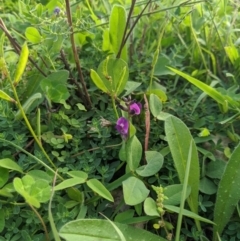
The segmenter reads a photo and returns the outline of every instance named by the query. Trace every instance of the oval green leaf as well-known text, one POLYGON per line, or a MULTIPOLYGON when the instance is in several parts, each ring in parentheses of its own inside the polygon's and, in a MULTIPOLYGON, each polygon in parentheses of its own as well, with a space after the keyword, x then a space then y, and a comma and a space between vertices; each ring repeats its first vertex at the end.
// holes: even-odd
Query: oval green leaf
POLYGON ((190 171, 189 175, 188 184, 191 188, 191 193, 188 199, 189 206, 193 212, 198 213, 198 193, 199 187, 200 171, 198 157, 197 149, 193 139, 189 130, 185 124, 181 120, 173 116, 169 116, 165 121, 165 131, 167 139, 171 152, 178 175, 182 184, 184 181, 186 165, 188 158, 189 147, 192 141, 193 144, 192 147, 190 171))
POLYGON ((40 42, 41 42, 42 37, 41 36, 39 32, 36 28, 32 27, 28 27, 25 32, 25 35, 26 37, 31 43, 36 44, 40 42))
POLYGON ((145 153, 147 164, 147 165, 142 166, 136 169, 137 174, 143 177, 146 177, 151 176, 157 173, 161 168, 163 164, 163 159, 164 159, 162 155, 158 152, 154 151, 146 151, 145 153))
POLYGON ((152 216, 156 216, 160 217, 160 215, 158 211, 157 210, 157 206, 155 201, 150 197, 149 197, 145 199, 144 204, 144 211, 147 215, 152 216))
POLYGON ((126 153, 127 163, 131 171, 135 171, 138 167, 142 156, 142 146, 140 142, 134 134, 127 142, 126 145, 126 153))
POLYGON ((135 205, 140 203, 144 201, 147 197, 150 191, 148 190, 142 181, 135 177, 129 177, 128 179, 122 182, 123 188, 124 199, 126 204, 131 205, 135 205))
POLYGON ((112 202, 114 201, 114 200, 111 194, 99 180, 95 179, 91 179, 87 181, 87 184, 91 189, 102 197, 112 202))
POLYGON ((152 114, 155 118, 161 113, 162 109, 162 103, 158 96, 154 94, 151 94, 150 97, 149 101, 150 109, 150 110, 152 114))
POLYGON ((0 159, 0 167, 6 168, 6 169, 18 171, 18 172, 23 173, 23 171, 21 167, 14 161, 8 158, 3 158, 5 159, 0 159))
POLYGON ((94 83, 98 88, 99 89, 106 93, 108 93, 108 90, 102 80, 99 76, 97 72, 92 69, 90 71, 90 75, 92 80, 94 83))

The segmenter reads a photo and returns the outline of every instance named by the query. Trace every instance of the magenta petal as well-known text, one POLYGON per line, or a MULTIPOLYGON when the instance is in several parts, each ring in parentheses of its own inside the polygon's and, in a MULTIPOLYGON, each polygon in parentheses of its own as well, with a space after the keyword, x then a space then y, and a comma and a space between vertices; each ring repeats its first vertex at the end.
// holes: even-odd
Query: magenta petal
POLYGON ((129 124, 127 119, 123 117, 120 117, 117 121, 116 126, 115 126, 117 130, 122 136, 123 138, 127 138, 128 134, 129 124))
POLYGON ((135 115, 139 115, 141 111, 142 106, 141 103, 135 103, 131 104, 129 108, 130 112, 130 114, 135 115))

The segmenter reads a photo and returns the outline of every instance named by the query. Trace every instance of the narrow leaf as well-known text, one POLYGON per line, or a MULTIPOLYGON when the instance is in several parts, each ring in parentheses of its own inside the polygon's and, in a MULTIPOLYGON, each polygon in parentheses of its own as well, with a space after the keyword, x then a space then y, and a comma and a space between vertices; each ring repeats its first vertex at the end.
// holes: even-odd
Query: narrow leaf
MULTIPOLYGON (((195 213, 185 209, 183 209, 183 215, 194 219, 197 220, 208 223, 216 225, 215 224, 215 223, 208 219, 204 218, 200 216, 195 213)), ((168 210, 173 212, 178 213, 180 212, 180 208, 175 206, 168 205, 164 205, 164 207, 168 210)))
POLYGON ((16 103, 16 101, 3 91, 1 89, 0 92, 0 98, 1 98, 8 101, 15 103, 16 103))
POLYGON ((102 197, 112 202, 114 201, 114 200, 111 194, 104 186, 99 180, 95 179, 91 179, 87 181, 87 184, 91 189, 102 197))
POLYGON ((84 183, 86 180, 83 178, 79 178, 73 177, 75 178, 72 178, 65 180, 59 184, 54 187, 54 191, 62 190, 67 188, 72 187, 76 185, 84 183))
POLYGON ((0 209, 0 232, 2 232, 5 226, 5 214, 3 209, 0 209))
POLYGON ((227 102, 234 108, 239 106, 239 104, 229 96, 225 96, 223 95, 214 88, 202 82, 197 79, 193 78, 193 77, 186 74, 180 71, 170 67, 168 67, 170 70, 186 79, 187 80, 203 91, 212 98, 220 104, 224 106, 226 105, 226 101, 227 102))
POLYGON ((21 167, 14 161, 8 158, 3 158, 5 159, 0 159, 0 167, 1 167, 12 170, 19 171, 17 172, 23 173, 23 171, 21 167))
POLYGON ((227 163, 222 177, 219 183, 214 213, 214 222, 217 224, 214 228, 214 236, 216 241, 216 233, 218 232, 220 236, 224 228, 229 221, 237 204, 240 199, 240 163, 239 159, 240 155, 240 145, 238 145, 232 154, 229 161, 227 163))
MULTIPOLYGON (((42 98, 42 94, 38 93, 36 93, 29 98, 27 100, 23 105, 22 107, 25 113, 27 113, 27 112, 35 101, 40 99, 42 98)), ((22 115, 22 113, 19 109, 15 115, 15 120, 19 120, 23 118, 22 115)))
POLYGON ((94 83, 98 88, 99 89, 106 93, 108 93, 109 92, 107 88, 100 77, 97 72, 92 69, 91 68, 90 74, 91 78, 94 83))

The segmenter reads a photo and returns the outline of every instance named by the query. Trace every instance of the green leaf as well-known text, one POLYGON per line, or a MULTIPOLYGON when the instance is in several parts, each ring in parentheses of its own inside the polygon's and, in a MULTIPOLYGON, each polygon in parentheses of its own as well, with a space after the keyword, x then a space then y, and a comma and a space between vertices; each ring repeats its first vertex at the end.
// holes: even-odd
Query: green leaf
POLYGON ((164 91, 161 89, 153 89, 149 90, 145 93, 148 95, 154 94, 154 95, 158 96, 159 100, 163 102, 166 102, 167 100, 168 99, 166 94, 165 91, 164 91))
POLYGON ((142 146, 140 142, 134 134, 127 142, 126 145, 126 151, 127 163, 131 171, 135 171, 138 167, 142 156, 142 146))
POLYGON ((80 103, 75 104, 77 105, 78 109, 83 111, 87 111, 84 105, 80 103))
POLYGON ((68 175, 74 178, 80 178, 87 179, 88 178, 88 174, 82 171, 70 171, 66 173, 68 174, 68 175))
POLYGON ((7 169, 0 167, 0 188, 4 186, 7 182, 9 177, 9 171, 7 169))
POLYGON ((3 209, 0 209, 0 232, 2 232, 5 226, 5 214, 3 209))
MULTIPOLYGON (((181 184, 174 184, 176 185, 171 185, 164 188, 164 195, 169 198, 167 200, 166 198, 163 202, 164 205, 179 205, 181 201, 182 192, 183 188, 183 185, 181 184)), ((191 192, 191 188, 189 187, 187 187, 187 192, 186 197, 187 199, 191 192)))
POLYGON ((180 71, 170 67, 168 67, 170 70, 186 79, 187 80, 203 91, 208 95, 214 99, 216 101, 223 106, 226 106, 226 103, 228 103, 234 108, 239 107, 239 106, 238 102, 234 100, 229 96, 227 96, 223 95, 214 88, 184 73, 180 71))
POLYGON ((146 177, 151 176, 157 173, 161 168, 163 164, 163 157, 159 152, 153 151, 146 151, 145 153, 146 157, 147 165, 142 166, 136 169, 137 174, 141 176, 146 177))
POLYGON ((150 97, 149 102, 151 113, 152 113, 154 117, 156 117, 161 113, 162 109, 162 103, 158 96, 154 94, 151 94, 150 97))
POLYGON ((19 61, 17 65, 14 79, 14 85, 15 85, 19 82, 22 75, 25 69, 28 59, 29 52, 28 47, 26 42, 25 42, 22 47, 21 52, 19 59, 19 61))
POLYGON ((38 208, 40 207, 40 203, 39 202, 35 197, 31 197, 27 191, 26 191, 23 181, 19 178, 14 178, 13 183, 15 189, 19 194, 25 198, 26 202, 35 207, 38 208))
POLYGON ((54 191, 62 190, 67 188, 72 187, 76 185, 81 184, 86 182, 86 179, 82 178, 78 178, 74 177, 75 178, 72 178, 65 180, 59 184, 54 187, 54 191))
POLYGON ((210 177, 211 178, 216 178, 220 179, 222 176, 224 172, 226 166, 226 162, 222 160, 218 159, 214 160, 216 161, 212 161, 207 164, 206 169, 206 176, 210 177))
POLYGON ((142 181, 135 177, 129 177, 129 178, 122 182, 123 188, 124 199, 126 204, 131 205, 135 205, 140 203, 144 201, 147 197, 150 191, 148 190, 142 181))
POLYGON ((99 180, 95 179, 91 179, 87 181, 87 184, 91 189, 102 197, 112 202, 114 201, 114 200, 111 194, 99 180))
MULTIPOLYGON (((97 70, 98 76, 102 81, 108 92, 112 95, 118 96, 121 94, 125 87, 128 80, 129 72, 129 70, 126 62, 121 59, 116 59, 112 57, 114 56, 108 56, 105 60, 101 62, 97 70)), ((99 79, 95 81, 98 81, 99 85, 98 85, 94 82, 99 88, 103 86, 99 79)), ((102 89, 105 92, 104 90, 102 89)))
MULTIPOLYGON (((124 32, 126 24, 126 13, 125 9, 122 6, 118 5, 114 5, 110 16, 109 23, 109 37, 113 53, 114 51, 115 55, 117 55, 121 45, 122 39, 124 35, 124 32)), ((120 57, 126 61, 127 61, 127 51, 126 46, 125 46, 120 57)))
POLYGON ((203 177, 200 181, 200 183, 199 190, 203 193, 210 195, 215 194, 217 191, 217 187, 215 183, 213 181, 206 177, 203 177))
POLYGON ((32 176, 28 175, 25 175, 22 179, 18 178, 14 178, 13 184, 16 191, 25 198, 26 202, 35 207, 39 208, 41 203, 47 202, 50 198, 51 192, 51 187, 47 181, 41 179, 35 180, 32 176))
POLYGON ((189 130, 185 124, 181 120, 173 116, 169 116, 165 121, 165 131, 167 139, 171 152, 178 175, 182 184, 184 181, 186 167, 186 163, 188 159, 188 154, 190 143, 193 142, 191 157, 192 157, 188 182, 188 184, 191 188, 191 193, 188 199, 189 206, 193 212, 198 213, 198 196, 199 184, 200 174, 198 156, 197 149, 193 139, 189 130))
POLYGON ((133 81, 127 81, 126 85, 124 89, 127 91, 125 93, 124 91, 124 96, 127 96, 137 89, 142 83, 137 82, 133 81))
POLYGON ((156 216, 160 217, 160 215, 158 211, 157 210, 157 206, 155 201, 150 197, 149 197, 145 199, 144 204, 144 211, 147 215, 152 216, 156 216))
MULTIPOLYGON (((208 223, 215 225, 215 223, 208 219, 202 217, 196 214, 195 213, 185 209, 183 209, 183 215, 194 219, 197 220, 208 223)), ((165 208, 170 211, 177 213, 179 213, 180 209, 180 208, 175 206, 169 205, 164 205, 165 208)))
POLYGON ((26 174, 31 176, 36 180, 43 180, 49 182, 47 183, 51 183, 53 178, 50 176, 49 175, 49 174, 41 170, 32 170, 30 171, 26 174))
POLYGON ((12 170, 19 171, 17 172, 23 173, 23 171, 21 167, 14 161, 8 158, 3 158, 5 159, 0 159, 0 167, 1 167, 12 170))
POLYGON ((239 58, 239 56, 238 49, 233 45, 231 46, 225 46, 224 48, 226 53, 230 60, 233 65, 234 65, 239 58))
POLYGON ((92 69, 90 71, 90 75, 92 80, 94 83, 98 88, 99 89, 106 93, 108 93, 109 92, 101 78, 99 76, 97 72, 92 69))
POLYGON ((40 86, 44 92, 50 100, 56 103, 61 103, 62 100, 66 100, 70 96, 69 92, 67 88, 67 81, 69 74, 69 72, 65 70, 61 70, 51 74, 47 77, 41 80, 40 86))
POLYGON ((159 55, 159 57, 155 66, 154 73, 154 75, 160 76, 167 75, 172 75, 173 73, 165 66, 170 65, 171 65, 171 61, 170 58, 164 55, 159 55))
POLYGON ((214 228, 214 240, 216 240, 216 233, 221 234, 224 228, 229 221, 237 204, 240 199, 240 163, 239 159, 240 153, 240 145, 238 145, 232 154, 228 162, 227 162, 225 170, 221 179, 218 186, 217 198, 216 198, 214 214, 214 222, 217 224, 214 228))
POLYGON ((0 196, 7 197, 8 197, 12 198, 13 196, 9 191, 5 189, 5 187, 2 189, 0 189, 0 196))
MULTIPOLYGON (((33 94, 30 98, 27 99, 27 100, 23 105, 22 107, 25 113, 26 114, 29 110, 33 103, 37 100, 42 98, 42 94, 38 93, 33 94)), ((19 120, 23 118, 21 110, 20 109, 16 112, 15 116, 15 120, 19 120)))
POLYGON ((4 91, 0 90, 0 98, 1 98, 8 101, 15 103, 17 102, 6 93, 4 91))
POLYGON ((40 42, 41 42, 42 37, 41 36, 39 32, 36 28, 32 27, 28 27, 25 32, 25 35, 26 37, 31 43, 36 44, 40 42))
MULTIPOLYGON (((66 224, 61 228, 59 233, 61 237, 68 241, 96 241, 121 241, 121 240, 117 232, 107 220, 95 219, 78 219, 80 220, 73 221, 66 224)), ((120 230, 126 239, 128 241, 132 240, 137 241, 150 241, 148 240, 155 241, 167 241, 166 239, 162 238, 158 235, 156 235, 142 229, 138 229, 127 225, 114 222, 114 223, 120 230)))

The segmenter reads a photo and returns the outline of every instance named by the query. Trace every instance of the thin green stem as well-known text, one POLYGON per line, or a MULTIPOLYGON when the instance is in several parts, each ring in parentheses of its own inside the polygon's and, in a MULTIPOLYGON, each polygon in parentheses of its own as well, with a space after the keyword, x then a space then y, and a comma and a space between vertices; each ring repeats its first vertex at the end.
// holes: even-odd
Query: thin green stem
MULTIPOLYGON (((0 141, 3 142, 4 142, 15 147, 15 148, 20 150, 22 152, 26 154, 35 160, 43 166, 54 174, 55 174, 55 170, 50 167, 38 158, 27 151, 14 143, 10 141, 0 138, 0 141)), ((58 177, 62 180, 65 180, 59 175, 58 173, 58 177)))
POLYGON ((8 79, 11 85, 14 94, 15 100, 16 98, 18 108, 19 108, 27 126, 34 139, 45 156, 54 169, 56 169, 56 167, 46 152, 42 145, 40 140, 39 140, 32 127, 28 120, 27 116, 26 116, 19 99, 18 96, 15 86, 14 86, 12 81, 9 77, 8 79))
POLYGON ((183 185, 183 189, 181 197, 181 201, 179 214, 178 216, 177 227, 176 232, 175 241, 179 241, 180 239, 180 234, 182 222, 183 217, 183 213, 185 201, 186 196, 187 192, 187 187, 188 181, 190 170, 191 161, 192 151, 192 140, 191 140, 188 154, 188 158, 186 168, 184 181, 183 185))
POLYGON ((119 118, 119 117, 116 106, 115 100, 113 96, 111 96, 113 108, 117 119, 119 118))

